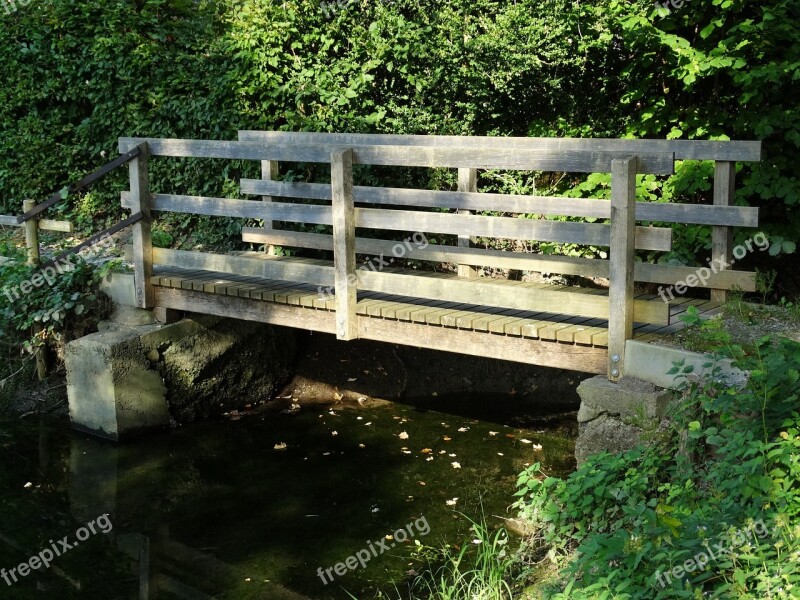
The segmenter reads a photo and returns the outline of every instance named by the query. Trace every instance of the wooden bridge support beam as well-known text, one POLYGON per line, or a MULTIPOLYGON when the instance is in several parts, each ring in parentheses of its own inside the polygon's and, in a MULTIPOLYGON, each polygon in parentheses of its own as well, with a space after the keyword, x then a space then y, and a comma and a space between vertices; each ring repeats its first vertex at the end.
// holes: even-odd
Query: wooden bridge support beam
MULTIPOLYGON (((261 162, 262 174, 262 180, 273 181, 277 179, 279 174, 279 162, 266 160, 261 162)), ((270 220, 264 220, 264 232, 269 233, 275 229, 275 222, 270 220)), ((265 248, 268 255, 275 255, 275 245, 269 244, 265 248)), ((271 203, 273 200, 272 196, 262 196, 262 201, 266 203, 271 203)))
MULTIPOLYGON (((471 193, 477 192, 477 169, 471 168, 460 168, 458 171, 458 191, 471 193)), ((458 277, 472 278, 477 276, 477 270, 472 266, 464 264, 458 264, 458 277)), ((475 242, 470 236, 459 235, 458 238, 458 246, 468 248, 475 242)), ((468 210, 459 210, 457 214, 473 214, 468 210)))
POLYGON ((612 164, 611 235, 609 259, 610 263, 608 344, 608 378, 612 381, 618 381, 623 377, 624 365, 625 341, 633 337, 634 293, 634 270, 635 236, 636 231, 635 216, 637 158, 635 156, 622 159, 615 159, 612 164))
MULTIPOLYGON (((734 206, 735 192, 736 162, 715 161, 714 188, 714 206, 734 206)), ((728 270, 732 261, 733 241, 733 228, 725 226, 713 226, 712 231, 712 263, 719 266, 718 270, 728 270)), ((727 291, 723 289, 711 289, 711 301, 724 303, 727 298, 727 291)))
POLYGON ((149 185, 148 168, 148 144, 144 142, 138 145, 140 152, 134 159, 129 162, 130 190, 131 207, 134 214, 140 212, 144 217, 133 226, 133 259, 135 280, 137 307, 147 309, 154 307, 154 291, 151 281, 153 274, 153 252, 151 226, 151 210, 152 198, 149 185))
POLYGON ((355 213, 353 193, 353 149, 343 149, 332 152, 331 159, 331 171, 333 234, 337 338, 341 340, 352 340, 358 338, 358 325, 356 309, 357 301, 357 288, 355 238, 355 213))

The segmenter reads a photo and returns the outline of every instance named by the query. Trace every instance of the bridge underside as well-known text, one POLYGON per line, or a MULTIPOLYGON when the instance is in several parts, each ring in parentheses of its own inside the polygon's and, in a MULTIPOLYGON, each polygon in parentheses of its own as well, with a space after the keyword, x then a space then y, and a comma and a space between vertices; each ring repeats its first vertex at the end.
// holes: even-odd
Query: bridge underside
MULTIPOLYGON (((566 369, 602 374, 607 372, 608 325, 606 320, 445 302, 360 291, 357 306, 359 338, 566 369)), ((156 306, 182 311, 215 315, 334 334, 336 330, 335 302, 332 296, 327 297, 312 285, 204 271, 166 267, 157 268, 153 280, 156 306)), ((636 324, 634 339, 646 342, 684 327, 679 317, 690 306, 696 306, 699 312, 707 316, 719 310, 719 304, 701 299, 679 299, 670 304, 670 324, 666 326, 636 324)), ((587 289, 586 294, 608 295, 605 289, 587 289)), ((548 284, 506 282, 510 285, 543 286, 548 284)), ((642 295, 638 299, 654 299, 651 295, 642 295)))

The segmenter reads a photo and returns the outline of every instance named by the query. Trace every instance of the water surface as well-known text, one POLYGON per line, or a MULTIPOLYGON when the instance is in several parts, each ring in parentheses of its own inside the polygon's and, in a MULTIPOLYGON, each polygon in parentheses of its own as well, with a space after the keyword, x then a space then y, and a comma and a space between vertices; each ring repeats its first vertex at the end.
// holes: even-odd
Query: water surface
POLYGON ((544 428, 517 428, 464 416, 419 410, 401 403, 356 410, 311 406, 298 412, 195 425, 119 447, 69 431, 62 422, 0 423, 0 490, 0 567, 11 568, 101 515, 108 514, 114 529, 108 534, 99 533, 54 561, 55 569, 32 574, 10 587, 0 580, 0 598, 101 598, 138 599, 157 598, 328 599, 398 597, 393 591, 419 563, 414 555, 415 539, 428 546, 461 543, 470 532, 467 520, 484 514, 492 526, 508 515, 517 475, 530 463, 540 460, 553 475, 573 469, 574 430, 557 421, 544 428), (319 574, 370 546, 376 550, 366 565, 324 584, 319 574), (402 528, 415 534, 403 543, 387 537, 402 528), (390 549, 377 557, 379 539, 390 549))

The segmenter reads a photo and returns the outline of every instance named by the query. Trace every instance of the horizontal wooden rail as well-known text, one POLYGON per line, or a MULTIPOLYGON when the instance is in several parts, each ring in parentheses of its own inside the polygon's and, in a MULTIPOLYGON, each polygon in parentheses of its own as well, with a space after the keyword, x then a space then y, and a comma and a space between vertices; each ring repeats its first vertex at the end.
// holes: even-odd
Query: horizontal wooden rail
MULTIPOLYGON (((355 202, 385 205, 445 208, 464 210, 534 214, 606 219, 610 218, 610 201, 606 199, 596 199, 443 191, 357 186, 353 189, 355 202)), ((759 208, 747 207, 641 202, 636 202, 636 220, 708 225, 754 227, 758 225, 759 208)), ((242 194, 302 199, 331 200, 331 189, 329 184, 301 183, 244 179, 240 181, 242 194)))
MULTIPOLYGON (((620 156, 616 152, 580 151, 562 151, 448 146, 362 146, 353 148, 354 164, 412 167, 471 168, 568 172, 582 173, 611 172, 611 161, 620 156)), ((121 138, 120 151, 125 152, 141 143, 147 142, 151 156, 161 156, 220 159, 240 159, 265 161, 330 163, 331 145, 286 145, 249 142, 138 138, 121 138)), ((642 153, 638 155, 639 173, 662 174, 674 174, 674 153, 642 153)))
MULTIPOLYGON (((395 295, 521 310, 530 310, 605 319, 609 317, 607 297, 576 292, 562 286, 537 287, 516 282, 493 283, 489 280, 472 280, 443 277, 425 277, 395 273, 360 270, 358 274, 358 289, 395 295)), ((334 286, 334 267, 274 257, 256 258, 153 248, 153 264, 285 281, 300 282, 323 287, 334 286)), ((634 304, 634 316, 637 322, 667 325, 669 321, 669 305, 659 300, 653 301, 637 300, 634 304)))
MULTIPOLYGON (((68 221, 63 221, 43 219, 37 221, 39 230, 53 231, 57 232, 70 233, 74 232, 74 227, 72 223, 68 221)), ((0 216, 0 226, 23 227, 25 223, 18 223, 18 216, 0 216)))
MULTIPOLYGON (((489 267, 600 278, 609 278, 608 260, 554 255, 547 255, 478 248, 468 248, 445 245, 430 245, 424 249, 411 247, 396 241, 366 238, 356 238, 356 254, 393 257, 396 251, 405 259, 489 267)), ((333 251, 333 244, 331 235, 280 230, 265 231, 259 228, 243 228, 243 241, 248 243, 267 244, 333 251)), ((674 285, 697 273, 697 268, 643 263, 636 263, 634 269, 636 281, 657 284, 674 285)), ((755 273, 739 271, 720 271, 695 287, 734 290, 755 291, 755 273)))
MULTIPOLYGON (((431 232, 445 234, 603 246, 610 245, 610 226, 606 224, 568 222, 413 211, 355 208, 356 227, 387 230, 431 232)), ((251 201, 155 194, 152 201, 152 210, 206 215, 265 219, 327 225, 334 224, 331 206, 314 206, 288 203, 251 201)), ((657 251, 671 251, 672 230, 668 228, 637 227, 636 236, 638 249, 657 251)), ((122 194, 123 207, 130 207, 129 197, 122 194)))
MULTIPOLYGON (((67 194, 71 194, 89 185, 102 178, 115 169, 127 163, 134 158, 138 156, 140 152, 140 148, 132 148, 124 154, 106 165, 100 169, 88 175, 67 187, 67 194)), ((62 191, 58 191, 48 199, 17 218, 18 223, 23 223, 48 209, 63 199, 62 191)))
POLYGON ((304 145, 331 144, 350 147, 368 145, 465 147, 530 149, 564 151, 594 151, 633 154, 666 152, 675 154, 676 160, 707 160, 744 162, 761 160, 761 141, 721 141, 642 139, 563 138, 457 136, 397 135, 302 132, 258 131, 244 130, 239 132, 239 140, 275 144, 299 144, 304 145))

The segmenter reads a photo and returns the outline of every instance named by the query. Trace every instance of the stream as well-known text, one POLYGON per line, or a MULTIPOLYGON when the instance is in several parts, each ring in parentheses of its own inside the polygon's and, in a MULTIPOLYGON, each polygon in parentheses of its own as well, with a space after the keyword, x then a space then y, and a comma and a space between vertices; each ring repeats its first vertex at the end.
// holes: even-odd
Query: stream
MULTIPOLYGON (((337 404, 303 407, 298 411, 195 424, 133 443, 113 445, 70 430, 62 420, 0 422, 0 487, 0 567, 9 570, 49 547, 63 551, 50 569, 28 574, 9 585, 0 579, 0 598, 100 598, 107 599, 190 598, 321 600, 399 598, 408 576, 424 566, 421 549, 471 540, 469 519, 484 519, 492 528, 503 524, 499 517, 514 517, 510 507, 518 473, 538 460, 548 474, 563 475, 574 469, 575 414, 534 423, 531 428, 513 427, 511 419, 478 420, 467 410, 447 414, 399 403, 387 403, 377 406, 346 408, 337 404), (58 542, 66 536, 75 543, 68 550, 58 542)), ((492 405, 493 398, 460 399, 460 407, 492 405)))

